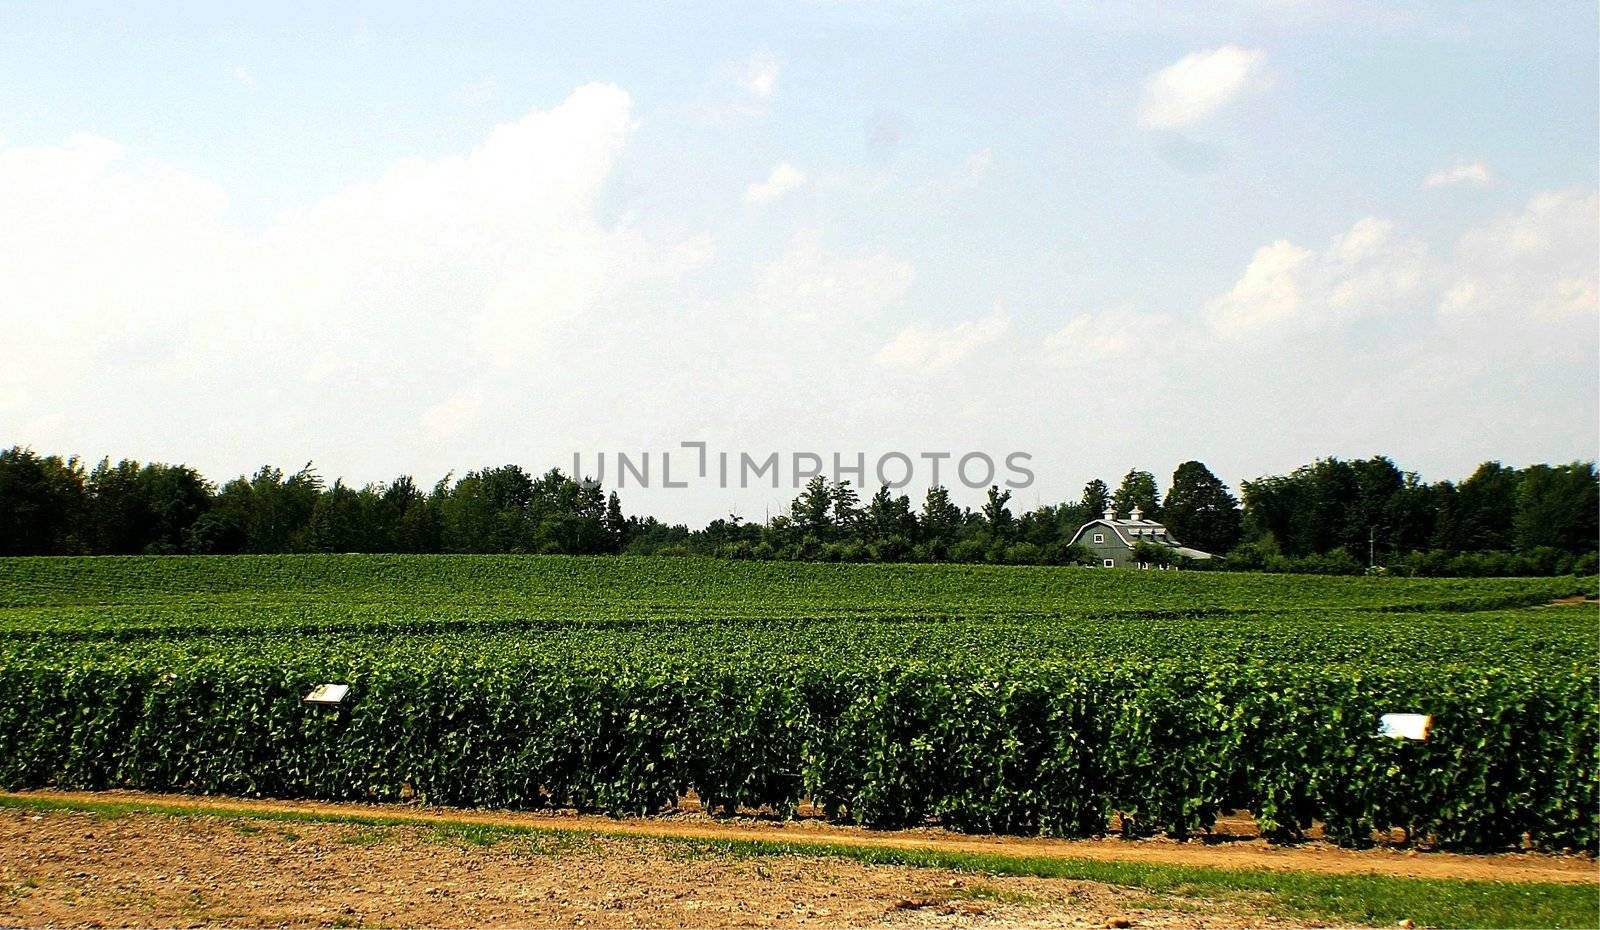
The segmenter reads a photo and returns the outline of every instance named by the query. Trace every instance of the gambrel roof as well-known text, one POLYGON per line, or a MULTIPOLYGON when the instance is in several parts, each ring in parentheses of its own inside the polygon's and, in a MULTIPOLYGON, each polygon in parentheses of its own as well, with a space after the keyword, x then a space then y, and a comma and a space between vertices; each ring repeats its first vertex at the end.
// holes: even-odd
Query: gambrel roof
POLYGON ((1165 525, 1157 521, 1144 519, 1140 510, 1136 507, 1127 519, 1116 517, 1113 511, 1107 510, 1103 517, 1084 524, 1071 540, 1072 545, 1078 543, 1092 526, 1104 526, 1113 531, 1122 543, 1130 549, 1140 541, 1164 546, 1189 559, 1211 559, 1212 554, 1184 546, 1173 537, 1165 525))

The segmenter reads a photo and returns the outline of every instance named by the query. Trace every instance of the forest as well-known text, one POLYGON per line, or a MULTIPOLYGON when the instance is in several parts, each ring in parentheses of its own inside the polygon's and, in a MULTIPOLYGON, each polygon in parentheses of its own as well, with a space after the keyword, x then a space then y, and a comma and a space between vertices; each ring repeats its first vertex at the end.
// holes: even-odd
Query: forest
POLYGON ((920 502, 882 487, 866 499, 852 484, 813 477, 784 512, 758 524, 731 514, 696 529, 624 512, 618 493, 554 470, 535 477, 516 465, 482 468, 423 487, 409 476, 356 488, 337 480, 329 485, 310 464, 290 474, 270 465, 218 485, 187 465, 103 459, 96 464, 15 446, 0 451, 0 555, 254 554, 312 552, 680 555, 762 560, 1068 564, 1089 562, 1087 552, 1070 544, 1077 529, 1109 508, 1124 516, 1136 506, 1188 546, 1225 557, 1180 567, 1329 574, 1506 575, 1594 574, 1600 529, 1600 484, 1593 461, 1513 467, 1486 461, 1464 480, 1425 482, 1382 455, 1360 460, 1323 458, 1284 474, 1243 481, 1237 494, 1200 461, 1179 464, 1163 492, 1153 472, 1132 468, 1114 488, 1098 478, 1087 483, 1078 499, 1016 513, 1009 492, 993 486, 978 509, 956 505, 946 487, 931 487, 920 502))

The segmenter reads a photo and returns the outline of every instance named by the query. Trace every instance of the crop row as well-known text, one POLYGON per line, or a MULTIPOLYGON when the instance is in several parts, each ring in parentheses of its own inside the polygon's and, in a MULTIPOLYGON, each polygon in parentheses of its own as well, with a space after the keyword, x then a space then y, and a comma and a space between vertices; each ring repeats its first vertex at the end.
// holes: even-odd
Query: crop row
POLYGON ((156 655, 71 663, 13 655, 0 668, 0 784, 202 792, 257 796, 397 800, 412 792, 438 803, 515 808, 568 807, 628 814, 662 810, 691 789, 715 809, 768 808, 783 814, 807 797, 837 818, 887 827, 937 820, 960 830, 1075 836, 1099 834, 1115 821, 1128 833, 1184 836, 1208 828, 1221 810, 1249 809, 1271 836, 1293 837, 1318 820, 1339 843, 1362 844, 1377 830, 1401 827, 1450 848, 1495 849, 1529 842, 1540 848, 1595 848, 1600 795, 1600 713, 1593 670, 1521 671, 1435 664, 1422 676, 1406 670, 1144 663, 826 662, 776 659, 664 658, 652 663, 520 659, 440 651, 406 657, 256 656, 240 651, 175 665, 156 655), (1378 714, 1399 710, 1432 713, 1436 725, 1425 743, 1377 738, 1378 714), (344 705, 322 708, 300 702, 309 687, 330 679, 352 685, 344 705))
POLYGON ((131 617, 121 611, 101 626, 86 620, 56 624, 41 616, 0 633, 0 664, 27 659, 57 664, 116 663, 129 656, 177 667, 196 662, 276 657, 285 662, 315 658, 328 667, 356 658, 372 661, 439 661, 467 654, 513 665, 558 656, 593 662, 650 664, 669 656, 715 656, 728 663, 789 657, 836 665, 917 660, 947 664, 1057 661, 1090 665, 1182 661, 1201 669, 1241 664, 1327 666, 1341 664, 1360 670, 1403 669, 1424 676, 1437 666, 1516 667, 1535 659, 1542 669, 1589 669, 1597 664, 1593 614, 1581 608, 1402 615, 1323 611, 1292 614, 1248 613, 1187 617, 1078 618, 1049 615, 922 617, 887 615, 856 619, 753 616, 709 619, 649 611, 637 619, 535 619, 488 612, 391 618, 386 613, 331 604, 323 608, 236 612, 214 607, 131 617))
POLYGON ((733 562, 704 559, 587 557, 322 555, 315 556, 0 558, 0 608, 125 604, 366 602, 570 608, 603 612, 624 605, 674 606, 701 609, 836 612, 886 610, 953 612, 984 611, 1293 610, 1310 608, 1475 609, 1530 605, 1594 589, 1594 578, 1478 579, 1333 577, 1203 573, 1111 572, 1081 568, 960 565, 861 565, 733 562))

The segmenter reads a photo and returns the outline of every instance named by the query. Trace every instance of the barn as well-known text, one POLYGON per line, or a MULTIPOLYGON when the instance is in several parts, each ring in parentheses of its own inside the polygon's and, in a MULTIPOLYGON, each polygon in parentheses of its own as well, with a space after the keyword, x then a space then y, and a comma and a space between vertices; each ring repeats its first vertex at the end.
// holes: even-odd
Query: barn
POLYGON ((1140 543, 1149 543, 1165 547, 1189 560, 1207 560, 1213 558, 1210 553, 1184 546, 1174 538, 1166 526, 1156 521, 1145 519, 1140 508, 1134 506, 1127 519, 1119 519, 1109 506, 1102 518, 1088 522, 1078 530, 1071 543, 1085 547, 1095 553, 1097 565, 1104 567, 1129 567, 1140 568, 1161 567, 1135 561, 1133 554, 1134 547, 1140 543))

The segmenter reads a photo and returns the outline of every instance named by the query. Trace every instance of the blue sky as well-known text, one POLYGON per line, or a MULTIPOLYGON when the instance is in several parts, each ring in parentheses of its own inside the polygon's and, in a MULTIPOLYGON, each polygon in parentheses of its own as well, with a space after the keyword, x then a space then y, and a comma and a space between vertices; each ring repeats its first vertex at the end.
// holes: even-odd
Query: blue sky
MULTIPOLYGON (((1593 4, 1413 4, 1264 0, 1206 5, 827 3, 691 5, 285 5, 233 11, 210 5, 0 5, 0 318, 15 338, 0 348, 0 440, 53 451, 187 461, 218 477, 309 460, 356 483, 513 461, 544 468, 601 450, 654 451, 697 439, 731 451, 1029 450, 1039 481, 1018 502, 1072 498, 1086 479, 1202 458, 1231 483, 1328 455, 1390 454, 1428 478, 1461 477, 1477 462, 1589 459, 1599 452, 1597 14, 1593 4)), ((782 505, 789 489, 638 491, 628 503, 688 521, 782 505)))

